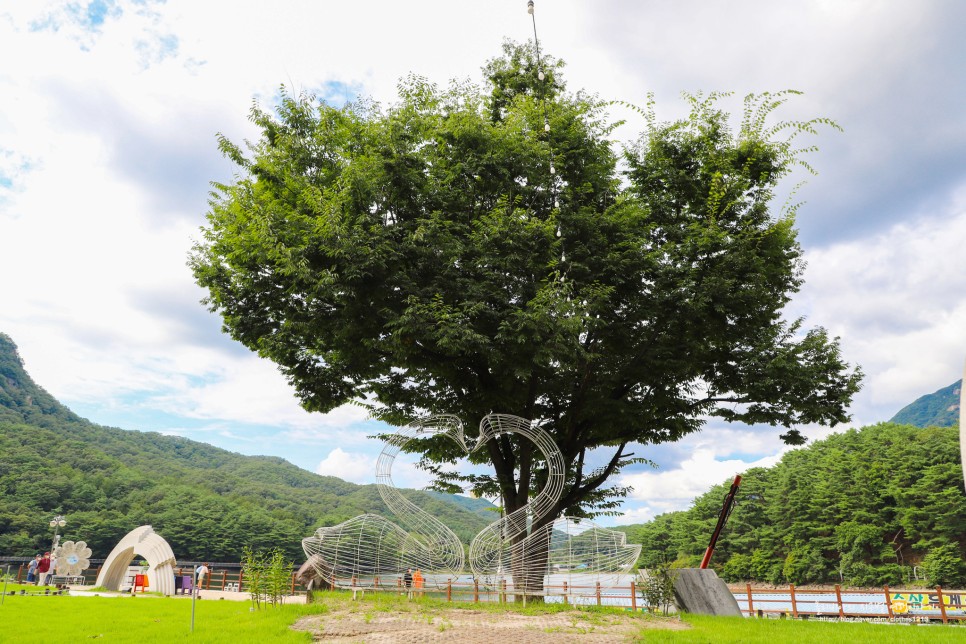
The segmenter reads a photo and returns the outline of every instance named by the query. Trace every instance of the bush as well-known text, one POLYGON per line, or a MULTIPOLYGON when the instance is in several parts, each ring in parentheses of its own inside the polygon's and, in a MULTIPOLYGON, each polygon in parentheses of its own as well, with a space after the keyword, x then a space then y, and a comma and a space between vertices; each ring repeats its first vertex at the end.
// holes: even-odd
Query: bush
POLYGON ((771 581, 776 563, 770 556, 760 549, 756 549, 752 552, 750 566, 750 577, 759 581, 767 581, 774 583, 779 583, 781 574, 782 566, 779 562, 777 565, 779 579, 773 582, 771 581))
POLYGON ((281 550, 277 547, 267 551, 254 551, 249 547, 245 547, 243 555, 243 569, 246 582, 254 606, 260 609, 263 603, 275 606, 282 604, 290 588, 293 563, 286 560, 281 550))
POLYGON ((732 583, 749 580, 753 578, 752 569, 752 559, 749 555, 741 554, 735 554, 726 562, 722 570, 722 578, 727 582, 732 583))
POLYGON ((646 570, 643 576, 642 594, 650 612, 655 612, 660 609, 662 613, 667 614, 669 608, 674 599, 674 583, 676 576, 671 566, 665 563, 646 570))
POLYGON ((246 546, 243 552, 243 558, 242 560, 245 583, 249 591, 254 607, 259 608, 264 598, 265 590, 266 565, 264 553, 260 551, 258 552, 253 551, 249 546, 246 546))
POLYGON ((897 564, 889 564, 873 565, 859 562, 845 566, 844 575, 847 584, 851 586, 864 587, 880 587, 886 585, 895 585, 902 584, 904 580, 903 568, 897 564))
POLYGON ((782 570, 784 579, 793 584, 802 584, 822 581, 827 576, 827 563, 819 550, 811 546, 801 546, 793 549, 786 558, 782 570))
POLYGON ((939 586, 948 585, 963 585, 966 581, 966 574, 964 574, 964 564, 959 547, 955 544, 945 544, 935 548, 923 559, 922 567, 930 584, 939 586))

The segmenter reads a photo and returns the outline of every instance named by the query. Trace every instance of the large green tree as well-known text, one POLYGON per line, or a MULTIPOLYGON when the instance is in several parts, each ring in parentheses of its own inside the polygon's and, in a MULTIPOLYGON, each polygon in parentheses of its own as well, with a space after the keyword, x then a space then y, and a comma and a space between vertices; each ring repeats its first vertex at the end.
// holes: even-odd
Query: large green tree
MULTIPOLYGON (((337 108, 308 96, 284 96, 272 114, 255 106, 250 116, 262 135, 244 148, 220 136, 220 148, 239 168, 231 183, 215 185, 207 226, 189 262, 230 336, 280 365, 306 409, 324 412, 351 401, 369 407, 374 417, 398 425, 428 413, 456 413, 471 430, 490 411, 541 420, 562 451, 569 468, 566 489, 552 515, 592 515, 614 510, 626 490, 607 481, 634 459, 633 447, 676 440, 701 428, 707 417, 787 427, 786 440, 799 443, 798 423, 841 423, 861 375, 842 360, 836 338, 781 317, 783 308, 800 286, 803 266, 791 210, 777 216, 768 209, 777 185, 801 160, 792 140, 826 120, 771 125, 767 120, 786 94, 750 97, 737 128, 712 98, 690 97, 692 112, 686 120, 660 124, 648 105, 638 143, 621 150, 610 140, 614 127, 597 97, 565 90, 559 61, 537 60, 531 47, 507 44, 504 55, 485 65, 483 86, 462 82, 443 88, 413 75, 399 85, 399 100, 387 108, 365 100, 337 108)), ((533 446, 504 436, 473 457, 492 464, 493 475, 471 476, 445 469, 463 454, 443 439, 417 445, 441 484, 469 482, 479 493, 499 493, 508 512, 524 506, 545 468, 533 446)))

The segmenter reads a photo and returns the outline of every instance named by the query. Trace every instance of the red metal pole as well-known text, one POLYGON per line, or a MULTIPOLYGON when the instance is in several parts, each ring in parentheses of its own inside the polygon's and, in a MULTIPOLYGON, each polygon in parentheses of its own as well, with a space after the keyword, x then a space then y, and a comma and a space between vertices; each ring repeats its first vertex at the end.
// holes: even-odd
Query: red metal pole
POLYGON ((709 545, 700 565, 701 570, 707 568, 713 554, 718 539, 728 517, 742 478, 740 475, 736 475, 729 492, 725 500, 709 545))

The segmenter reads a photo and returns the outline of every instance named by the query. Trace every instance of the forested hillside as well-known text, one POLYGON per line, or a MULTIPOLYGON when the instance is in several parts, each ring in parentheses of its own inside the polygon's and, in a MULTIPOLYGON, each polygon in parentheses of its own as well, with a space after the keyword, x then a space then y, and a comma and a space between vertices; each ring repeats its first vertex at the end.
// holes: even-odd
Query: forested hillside
MULTIPOLYGON (((745 471, 736 506, 715 552, 712 566, 727 580, 801 584, 827 582, 861 586, 905 583, 917 573, 925 572, 933 583, 966 585, 963 557, 966 543, 966 499, 960 462, 958 427, 919 427, 885 423, 836 435, 786 454, 776 466, 745 471)), ((663 514, 647 524, 622 527, 632 541, 644 545, 639 564, 646 568, 669 562, 694 567, 700 562, 730 484, 730 479, 695 500, 690 510, 663 514)))
MULTIPOLYGON (((258 549, 279 545, 292 560, 304 560, 300 541, 321 525, 331 525, 368 511, 389 515, 374 485, 361 486, 307 472, 279 458, 244 456, 182 438, 99 426, 78 417, 29 379, 10 338, 0 333, 0 555, 29 556, 49 546, 52 533, 46 522, 56 513, 68 516, 64 539, 85 539, 96 557, 105 557, 123 535, 139 525, 149 524, 169 542, 178 558, 190 560, 238 561, 245 545, 258 549)), ((466 542, 494 519, 481 511, 480 502, 458 499, 468 510, 444 496, 410 490, 410 498, 446 523, 466 542)))
POLYGON ((900 410, 889 422, 915 425, 920 427, 937 426, 952 426, 959 422, 960 403, 962 380, 928 395, 923 396, 900 410))

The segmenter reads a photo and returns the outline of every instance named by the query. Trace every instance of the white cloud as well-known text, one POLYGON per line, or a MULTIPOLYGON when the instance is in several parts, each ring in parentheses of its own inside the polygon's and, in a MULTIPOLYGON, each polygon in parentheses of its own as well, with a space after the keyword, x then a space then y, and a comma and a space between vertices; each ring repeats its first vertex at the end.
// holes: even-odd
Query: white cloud
MULTIPOLYGON (((336 446, 317 466, 314 471, 320 475, 337 477, 344 480, 360 484, 370 484, 376 482, 375 472, 377 456, 362 452, 350 452, 336 446)), ((432 477, 415 466, 416 459, 412 455, 400 454, 393 463, 391 471, 393 486, 400 488, 422 489, 430 484, 432 477)))
POLYGON ((347 452, 339 448, 335 448, 321 461, 315 469, 316 473, 325 476, 334 476, 350 482, 366 484, 375 482, 375 459, 367 454, 347 452))
POLYGON ((862 424, 885 420, 916 398, 948 385, 958 379, 966 350, 966 269, 962 256, 962 245, 966 235, 966 191, 959 191, 937 214, 912 218, 873 237, 813 250, 806 254, 805 288, 794 304, 795 311, 807 314, 810 323, 824 325, 835 335, 841 336, 846 360, 860 364, 867 376, 854 408, 857 423, 862 424))
POLYGON ((628 507, 620 517, 598 522, 604 525, 624 525, 645 523, 654 518, 657 514, 652 508, 646 505, 638 505, 633 502, 626 503, 628 506, 637 505, 637 507, 628 507))
POLYGON ((734 459, 729 460, 721 459, 713 448, 698 448, 675 469, 666 471, 647 471, 622 475, 620 484, 632 486, 633 490, 629 496, 631 500, 646 503, 646 509, 639 508, 628 513, 646 515, 650 512, 657 514, 670 511, 686 509, 694 498, 706 492, 710 487, 720 484, 736 474, 755 467, 769 467, 780 461, 781 454, 770 455, 750 462, 734 459))

